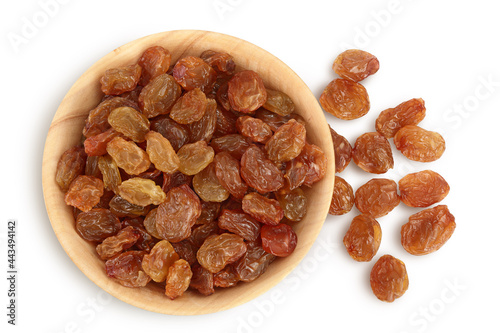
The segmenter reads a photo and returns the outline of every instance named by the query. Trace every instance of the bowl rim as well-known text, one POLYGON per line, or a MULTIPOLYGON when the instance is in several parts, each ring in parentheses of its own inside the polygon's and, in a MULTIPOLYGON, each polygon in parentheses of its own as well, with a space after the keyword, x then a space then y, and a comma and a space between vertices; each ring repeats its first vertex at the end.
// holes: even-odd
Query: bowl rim
MULTIPOLYGON (((166 40, 182 40, 185 46, 181 53, 176 50, 169 50, 172 54, 172 63, 182 56, 187 55, 197 47, 216 42, 211 48, 217 50, 222 43, 227 46, 226 52, 233 55, 238 67, 260 71, 256 68, 265 58, 266 78, 270 76, 273 80, 265 83, 274 89, 280 89, 276 85, 297 85, 300 89, 301 98, 291 96, 298 105, 314 111, 314 118, 319 118, 320 122, 313 125, 320 128, 322 133, 307 133, 314 137, 313 143, 320 143, 328 161, 326 176, 315 185, 315 192, 321 183, 321 197, 332 198, 335 164, 331 135, 324 136, 329 129, 325 116, 316 98, 302 79, 282 61, 267 51, 245 40, 222 33, 200 30, 174 30, 156 33, 133 40, 113 50, 94 63, 73 84, 61 102, 53 118, 45 142, 42 165, 42 184, 45 203, 50 222, 59 242, 74 264, 92 281, 101 288, 118 299, 140 308, 159 313, 178 315, 196 315, 223 311, 246 303, 271 289, 286 277, 303 259, 318 236, 327 215, 329 205, 324 204, 325 199, 314 202, 308 202, 308 214, 314 214, 315 218, 314 231, 307 230, 309 238, 302 243, 299 236, 300 252, 295 251, 291 256, 277 260, 288 260, 288 264, 278 270, 273 268, 274 262, 263 276, 247 285, 255 284, 255 288, 244 286, 241 282, 237 287, 216 290, 214 294, 208 297, 197 295, 193 292, 188 292, 190 300, 180 298, 171 301, 163 295, 163 305, 156 299, 159 288, 126 288, 106 276, 106 280, 102 279, 103 272, 96 273, 96 265, 92 262, 92 245, 79 237, 68 219, 71 208, 60 206, 63 194, 55 182, 55 169, 61 153, 71 146, 71 138, 62 139, 63 133, 62 129, 81 129, 95 97, 95 91, 100 89, 96 77, 100 77, 107 64, 115 63, 114 68, 123 59, 138 58, 145 48, 156 45, 165 46, 166 40), (234 50, 249 49, 257 60, 246 58, 238 58, 234 50), (261 283, 255 283, 271 272, 275 275, 261 283), (276 78, 278 74, 286 76, 290 82, 276 78), (219 299, 227 299, 223 304, 212 304, 219 299), (241 295, 235 294, 237 290, 244 291, 241 295), (68 116, 67 111, 70 106, 72 114, 68 116)), ((298 108, 306 120, 306 127, 311 127, 312 114, 298 108)), ((312 190, 306 189, 308 197, 312 190)), ((71 216, 73 224, 75 219, 71 216)))

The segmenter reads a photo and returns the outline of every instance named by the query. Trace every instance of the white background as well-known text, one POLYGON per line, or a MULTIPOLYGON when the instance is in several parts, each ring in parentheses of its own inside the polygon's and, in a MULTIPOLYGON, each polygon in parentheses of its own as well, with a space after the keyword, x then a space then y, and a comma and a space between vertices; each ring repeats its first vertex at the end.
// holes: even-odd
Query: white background
MULTIPOLYGON (((11 332, 139 332, 146 331, 187 332, 383 332, 397 333, 472 331, 498 332, 498 250, 500 234, 498 160, 500 61, 498 9, 491 0, 459 1, 410 0, 322 1, 207 0, 203 1, 170 1, 25 0, 0 2, 1 125, 1 180, 0 306, 1 330, 11 332), (440 160, 429 164, 411 163, 395 150, 395 168, 383 176, 398 180, 407 173, 430 168, 442 174, 451 186, 451 192, 444 201, 456 218, 457 228, 449 242, 437 252, 423 257, 412 257, 401 248, 399 236, 400 226, 416 211, 401 204, 390 214, 379 219, 383 234, 381 247, 376 259, 386 252, 404 260, 409 274, 410 286, 405 295, 391 304, 378 301, 369 287, 369 273, 373 263, 357 263, 347 255, 341 241, 357 209, 344 216, 327 218, 319 238, 308 255, 288 279, 254 301, 224 312, 193 317, 170 316, 147 312, 124 303, 104 293, 78 270, 60 246, 51 228, 44 206, 41 182, 41 165, 45 136, 58 105, 74 81, 93 63, 116 47, 147 34, 176 29, 200 29, 221 32, 245 39, 266 49, 288 64, 308 85, 317 98, 328 82, 335 78, 330 64, 344 47, 362 48, 376 55, 381 65, 378 73, 364 82, 371 99, 371 111, 363 118, 348 122, 327 116, 327 121, 353 144, 358 135, 374 129, 374 121, 380 111, 414 97, 422 97, 426 101, 427 115, 421 124, 424 128, 441 131, 446 140, 447 150, 440 160), (13 218, 18 220, 18 326, 7 325, 6 242, 6 221, 13 218), (26 28, 30 24, 38 24, 36 30, 26 28), (43 3, 59 4, 47 8, 43 3), (15 36, 20 44, 11 42, 15 36)), ((352 163, 341 175, 356 189, 374 176, 363 172, 352 163)))

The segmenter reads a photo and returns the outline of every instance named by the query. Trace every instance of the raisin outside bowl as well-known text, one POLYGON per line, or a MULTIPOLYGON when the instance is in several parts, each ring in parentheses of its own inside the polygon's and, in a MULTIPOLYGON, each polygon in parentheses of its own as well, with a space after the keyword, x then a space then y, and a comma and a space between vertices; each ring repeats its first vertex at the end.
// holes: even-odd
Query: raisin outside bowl
POLYGON ((81 271, 96 284, 110 294, 123 301, 140 308, 160 313, 175 315, 193 315, 217 312, 243 304, 255 298, 276 285, 290 273, 305 256, 320 232, 330 205, 334 181, 334 155, 330 132, 322 110, 315 97, 305 83, 284 63, 266 51, 246 41, 223 34, 204 31, 180 30, 159 33, 141 38, 116 49, 99 60, 84 73, 71 88, 59 106, 51 124, 45 144, 42 169, 44 197, 49 218, 57 238, 68 255, 81 271), (233 56, 237 67, 254 70, 263 78, 266 87, 283 91, 291 97, 296 106, 296 112, 306 120, 307 140, 321 147, 328 159, 328 169, 325 178, 306 191, 308 198, 308 212, 302 221, 294 225, 298 238, 298 243, 294 252, 288 257, 275 260, 261 277, 250 283, 240 282, 235 288, 216 288, 216 292, 208 297, 191 290, 175 300, 171 300, 164 295, 164 288, 151 283, 143 288, 127 288, 114 281, 106 275, 103 261, 98 258, 94 244, 87 242, 77 234, 71 206, 67 206, 64 201, 64 195, 56 183, 55 176, 57 162, 64 151, 80 142, 85 119, 90 111, 102 99, 99 80, 106 69, 135 63, 146 48, 160 44, 171 52, 173 65, 179 58, 190 55, 199 56, 203 51, 208 49, 227 52, 233 56))

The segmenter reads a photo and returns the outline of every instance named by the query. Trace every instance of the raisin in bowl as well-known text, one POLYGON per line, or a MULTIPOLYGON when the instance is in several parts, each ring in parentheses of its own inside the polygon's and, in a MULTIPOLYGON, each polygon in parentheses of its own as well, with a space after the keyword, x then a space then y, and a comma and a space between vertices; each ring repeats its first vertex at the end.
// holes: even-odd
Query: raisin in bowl
MULTIPOLYGON (((155 34, 136 40, 116 49, 98 61, 79 78, 62 101, 52 121, 45 144, 42 169, 44 197, 49 218, 55 233, 64 250, 83 273, 105 291, 123 301, 140 308, 160 313, 176 315, 195 315, 226 310, 249 301, 276 285, 297 266, 304 257, 318 236, 330 206, 334 181, 334 157, 330 131, 322 110, 314 96, 303 81, 286 65, 268 52, 248 42, 226 35, 204 31, 181 30, 155 34), (292 253, 284 257, 277 256, 262 275, 250 282, 240 281, 230 288, 216 287, 215 292, 207 297, 194 288, 189 288, 178 297, 166 296, 165 283, 151 282, 142 287, 128 287, 109 276, 109 266, 119 259, 134 261, 134 256, 127 258, 108 257, 107 245, 83 239, 81 227, 77 220, 81 213, 78 209, 67 205, 68 199, 56 177, 59 161, 64 152, 82 143, 82 132, 91 111, 106 98, 101 86, 103 74, 110 69, 128 66, 132 77, 137 74, 133 64, 137 64, 146 49, 154 46, 160 46, 170 51, 171 63, 167 73, 175 76, 173 66, 181 59, 188 57, 198 57, 205 51, 222 52, 232 55, 237 75, 250 76, 257 72, 268 92, 280 91, 289 96, 295 107, 295 113, 300 121, 289 121, 285 132, 297 132, 298 137, 304 134, 296 128, 305 128, 307 135, 307 143, 321 150, 326 158, 325 169, 321 179, 310 186, 299 186, 307 199, 307 213, 298 222, 280 221, 279 229, 267 224, 279 223, 279 214, 271 217, 267 214, 261 216, 264 222, 258 239, 262 238, 262 247, 267 246, 273 248, 273 244, 264 244, 264 238, 292 229, 298 240, 292 253)), ((206 238, 199 248, 205 250, 218 246, 218 242, 243 242, 231 221, 241 218, 242 211, 230 207, 241 205, 244 211, 251 203, 272 204, 278 202, 273 195, 259 195, 256 191, 248 190, 242 203, 228 203, 224 212, 218 215, 218 226, 228 230, 206 238)), ((250 148, 244 151, 248 159, 263 153, 264 142, 269 142, 277 128, 259 132, 250 148)), ((140 124, 145 122, 143 115, 126 106, 114 109, 108 120, 120 127, 124 119, 138 118, 140 124)), ((145 240, 136 230, 137 220, 120 218, 119 232, 116 236, 145 240)), ((219 161, 224 166, 232 161, 228 153, 216 154, 215 167, 206 167, 201 178, 212 179, 219 161)), ((103 185, 82 171, 79 182, 75 179, 67 186, 97 188, 103 185)), ((255 114, 251 110, 248 116, 241 116, 235 125, 242 131, 248 130, 251 137, 254 123, 262 124, 251 117, 255 114)), ((134 145, 146 150, 145 144, 118 135, 107 147, 110 154, 114 146, 134 145)), ((120 191, 133 193, 138 186, 150 186, 150 182, 131 178, 121 183, 120 191)), ((194 198, 194 203, 199 200, 193 190, 184 184, 168 191, 167 198, 179 192, 179 197, 194 198)), ((278 160, 286 161, 287 152, 272 146, 266 153, 278 160)), ((159 147, 162 139, 161 135, 146 128, 145 140, 153 142, 159 147)), ((170 118, 180 121, 193 122, 187 117, 192 115, 171 110, 170 118)), ((218 191, 205 191, 202 195, 208 200, 224 194, 220 187, 218 191)), ((180 258, 173 264, 180 273, 190 267, 180 258)), ((158 190, 158 215, 166 195, 158 190)), ((187 104, 198 98, 197 91, 184 99, 187 104)), ((188 149, 207 149, 200 139, 198 143, 188 149)), ((256 251, 253 245, 245 238, 246 251, 256 251)), ((190 269, 197 275, 201 267, 197 264, 190 269)), ((139 251, 133 247, 123 253, 133 254, 139 251)), ((145 214, 139 220, 147 230, 145 214)), ((253 178, 256 187, 260 186, 262 179, 253 178)), ((76 207, 88 210, 92 208, 76 203, 76 207)), ((182 169, 185 174, 203 172, 182 169)), ((153 163, 154 152, 148 152, 153 163)), ((143 179, 157 177, 153 173, 143 179)), ((251 174, 251 164, 245 169, 251 174)), ((176 146, 177 154, 183 160, 181 154, 176 146)), ((152 79, 142 75, 141 80, 152 79)), ((110 89, 109 94, 118 94, 110 89)), ((166 163, 167 172, 171 164, 166 163)), ((253 175, 245 175, 249 180, 253 175)), ((204 265, 202 257, 199 264, 204 265)), ((175 246, 176 251, 183 251, 175 246)))

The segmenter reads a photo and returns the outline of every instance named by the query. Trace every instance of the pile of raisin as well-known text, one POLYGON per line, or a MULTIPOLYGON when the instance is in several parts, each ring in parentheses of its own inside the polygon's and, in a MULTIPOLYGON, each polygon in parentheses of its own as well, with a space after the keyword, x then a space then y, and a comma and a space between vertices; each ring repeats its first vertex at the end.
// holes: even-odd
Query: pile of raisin
MULTIPOLYGON (((415 255, 423 255, 431 253, 442 247, 452 235, 455 228, 455 218, 449 211, 446 205, 431 206, 443 200, 451 188, 442 176, 430 169, 406 175, 397 183, 393 180, 385 178, 373 178, 360 187, 355 191, 344 178, 336 175, 334 190, 329 212, 333 215, 342 215, 348 213, 354 205, 361 214, 353 219, 343 241, 348 254, 356 261, 369 262, 374 258, 380 246, 382 235, 381 227, 376 219, 390 213, 402 201, 406 206, 427 208, 410 216, 408 222, 401 227, 401 244, 408 253, 415 255)), ((352 159, 357 166, 368 173, 383 174, 394 167, 393 153, 389 139, 393 139, 395 147, 408 159, 421 162, 431 162, 440 158, 445 151, 445 142, 441 135, 418 126, 425 116, 426 110, 424 100, 420 98, 415 98, 381 112, 375 122, 375 131, 362 134, 357 139, 353 147, 346 138, 331 129, 331 133, 335 151, 336 173, 341 173, 348 165, 352 159)), ((349 120, 360 118, 369 111, 370 103, 366 89, 358 82, 379 71, 379 62, 376 57, 367 52, 359 50, 347 50, 339 55, 334 62, 333 69, 341 77, 328 84, 319 100, 324 110, 340 119, 349 120)), ((405 265, 402 261, 389 255, 384 255, 378 259, 370 274, 370 282, 374 295, 382 301, 391 302, 404 294, 408 287, 408 277, 405 265)))
POLYGON ((319 147, 307 141, 304 119, 296 113, 293 101, 287 94, 266 87, 259 74, 253 71, 237 69, 232 56, 226 53, 207 50, 199 56, 186 56, 172 64, 171 53, 160 45, 146 49, 135 64, 106 70, 101 79, 102 101, 90 111, 83 130, 83 143, 69 149, 62 154, 57 167, 56 182, 64 193, 65 202, 73 207, 76 232, 84 239, 96 245, 96 255, 104 261, 107 275, 126 287, 143 287, 150 283, 160 284, 169 298, 174 300, 190 288, 209 296, 218 288, 225 288, 257 279, 277 257, 286 257, 294 251, 298 240, 293 226, 307 214, 307 198, 303 190, 322 179, 326 172, 327 158, 319 147))

